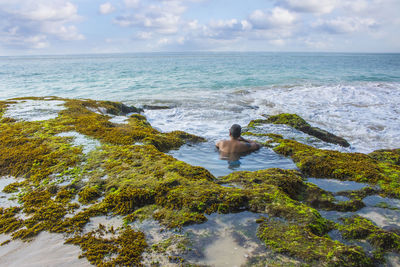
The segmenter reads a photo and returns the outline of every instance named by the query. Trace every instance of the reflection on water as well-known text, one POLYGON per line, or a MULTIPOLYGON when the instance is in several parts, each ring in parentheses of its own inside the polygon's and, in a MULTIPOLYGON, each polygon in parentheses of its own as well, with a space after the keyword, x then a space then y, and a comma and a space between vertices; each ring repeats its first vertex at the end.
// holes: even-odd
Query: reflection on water
MULTIPOLYGON (((13 240, 7 244, 1 246, 0 253, 0 257, 1 261, 0 266, 28 267, 37 266, 55 266, 59 267, 63 266, 67 267, 72 266, 92 266, 86 258, 79 257, 81 251, 78 246, 64 244, 64 238, 62 234, 49 233, 43 231, 30 242, 25 242, 18 240, 13 240)), ((0 235, 0 242, 4 241, 11 238, 10 236, 0 235)))
POLYGON ((277 154, 271 149, 264 147, 250 154, 240 155, 236 155, 236 157, 220 157, 219 151, 215 147, 214 143, 210 142, 193 145, 184 145, 178 150, 169 151, 169 154, 178 159, 195 166, 199 166, 207 168, 215 177, 227 175, 234 171, 253 171, 270 168, 295 169, 297 168, 291 159, 282 156, 277 154))
POLYGON ((0 207, 7 208, 16 206, 20 206, 17 199, 18 192, 14 193, 7 193, 3 192, 3 189, 8 185, 15 182, 19 182, 16 178, 9 176, 1 176, 0 179, 0 207))
POLYGON ((360 183, 352 181, 344 181, 333 179, 326 179, 308 178, 307 181, 316 185, 322 189, 335 193, 340 191, 353 190, 359 190, 370 185, 364 183, 360 183))

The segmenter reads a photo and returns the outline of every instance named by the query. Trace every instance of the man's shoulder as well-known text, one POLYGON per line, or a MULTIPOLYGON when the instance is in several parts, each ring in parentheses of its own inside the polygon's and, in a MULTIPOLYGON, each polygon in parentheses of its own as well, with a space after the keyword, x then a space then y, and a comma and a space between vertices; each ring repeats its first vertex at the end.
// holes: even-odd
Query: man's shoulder
POLYGON ((227 144, 228 141, 229 143, 229 140, 220 140, 216 142, 216 146, 219 147, 219 146, 227 144))

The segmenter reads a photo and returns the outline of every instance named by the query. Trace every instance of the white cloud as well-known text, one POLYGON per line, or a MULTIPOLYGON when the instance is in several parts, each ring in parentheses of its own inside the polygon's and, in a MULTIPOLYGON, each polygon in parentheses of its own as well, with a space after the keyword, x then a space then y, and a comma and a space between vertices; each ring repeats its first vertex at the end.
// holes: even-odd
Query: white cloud
POLYGON ((252 29, 252 27, 251 23, 246 20, 242 20, 241 22, 242 28, 244 31, 248 31, 252 29))
POLYGON ((353 0, 351 1, 346 2, 342 5, 346 8, 350 8, 353 12, 361 12, 367 9, 369 5, 367 1, 363 0, 353 0))
POLYGON ((237 22, 239 21, 235 19, 232 19, 228 20, 223 20, 211 21, 209 25, 211 29, 220 29, 224 30, 228 29, 235 30, 239 30, 243 27, 241 27, 241 23, 237 22))
POLYGON ((139 39, 144 40, 148 40, 152 38, 153 37, 153 33, 151 32, 140 32, 136 34, 136 38, 139 39))
POLYGON ((140 2, 139 0, 124 0, 124 2, 127 8, 137 8, 139 6, 140 2))
POLYGON ((181 16, 187 8, 178 1, 161 1, 159 4, 155 5, 144 6, 139 10, 131 14, 119 16, 113 22, 123 27, 128 27, 132 26, 140 28, 146 29, 146 31, 150 29, 158 33, 163 34, 173 34, 177 33, 179 28, 183 22, 181 16))
POLYGON ((162 38, 158 40, 157 44, 161 46, 166 45, 171 43, 170 39, 166 38, 162 38))
POLYGON ((260 29, 280 28, 285 27, 292 26, 296 19, 296 16, 288 10, 278 7, 276 7, 271 10, 265 12, 261 10, 256 10, 251 13, 249 17, 249 22, 252 24, 253 28, 260 29))
POLYGON ((312 48, 313 49, 322 50, 320 49, 325 49, 329 48, 329 42, 326 42, 326 40, 314 40, 310 38, 302 38, 301 41, 303 43, 308 47, 312 48))
POLYGON ((200 28, 200 26, 198 20, 194 20, 187 22, 186 25, 190 30, 196 30, 200 28))
POLYGON ((100 13, 106 15, 104 14, 109 14, 113 12, 114 10, 115 12, 115 8, 114 7, 111 3, 107 2, 102 4, 99 7, 99 11, 100 13))
POLYGON ((368 18, 363 19, 355 17, 356 18, 342 17, 338 18, 329 20, 320 20, 313 24, 313 26, 323 31, 333 34, 343 34, 352 33, 364 30, 367 30, 379 27, 377 23, 374 19, 368 18))
POLYGON ((44 35, 37 35, 29 37, 24 40, 25 43, 29 43, 33 48, 37 49, 41 49, 49 47, 49 43, 47 41, 47 37, 44 35))
POLYGON ((53 1, 49 3, 48 1, 37 1, 31 4, 27 0, 28 5, 23 8, 20 12, 20 16, 30 20, 41 21, 51 21, 70 20, 74 20, 78 18, 77 13, 77 7, 70 2, 58 1, 53 1))
POLYGON ((54 38, 61 40, 82 40, 86 37, 79 33, 75 25, 70 24, 76 22, 80 19, 77 12, 77 6, 68 1, 56 0, 49 1, 43 0, 38 0, 34 1, 28 0, 16 0, 14 1, 0 1, 0 12, 2 15, 0 18, 0 45, 9 47, 24 48, 45 48, 51 45, 49 39, 54 38))
POLYGON ((285 40, 281 39, 272 39, 274 40, 270 40, 269 43, 275 46, 281 46, 285 45, 286 41, 285 43, 285 40))
POLYGON ((57 25, 58 24, 49 24, 43 26, 45 30, 46 33, 51 34, 52 34, 59 37, 59 39, 64 40, 83 40, 85 39, 84 35, 83 35, 79 33, 77 28, 73 25, 66 26, 61 24, 57 25))
POLYGON ((298 12, 304 12, 311 13, 324 14, 332 12, 336 6, 341 2, 337 0, 282 0, 277 3, 291 10, 298 12))

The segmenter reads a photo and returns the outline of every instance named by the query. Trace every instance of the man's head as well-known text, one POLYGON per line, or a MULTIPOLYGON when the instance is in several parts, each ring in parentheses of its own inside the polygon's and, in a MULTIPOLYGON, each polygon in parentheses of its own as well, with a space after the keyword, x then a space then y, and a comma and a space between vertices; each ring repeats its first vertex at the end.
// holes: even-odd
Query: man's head
POLYGON ((235 139, 239 138, 241 134, 241 126, 237 124, 233 124, 230 129, 230 136, 235 139))

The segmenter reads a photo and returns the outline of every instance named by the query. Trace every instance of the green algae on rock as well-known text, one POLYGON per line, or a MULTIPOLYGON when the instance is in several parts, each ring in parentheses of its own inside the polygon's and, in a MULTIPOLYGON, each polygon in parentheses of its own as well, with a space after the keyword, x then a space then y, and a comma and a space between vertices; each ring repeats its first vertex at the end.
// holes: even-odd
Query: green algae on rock
POLYGON ((287 170, 272 168, 273 169, 261 170, 252 172, 248 171, 242 171, 234 172, 220 179, 219 183, 236 183, 241 184, 245 188, 249 188, 251 189, 261 184, 267 184, 276 186, 284 192, 294 199, 298 199, 305 186, 303 182, 303 179, 298 171, 292 170, 287 170))
POLYGON ((91 187, 86 187, 81 191, 78 193, 79 197, 79 202, 86 204, 93 202, 101 196, 101 191, 99 187, 98 186, 95 186, 91 187))
POLYGON ((356 211, 366 206, 362 201, 362 198, 355 197, 348 201, 342 201, 336 202, 334 195, 330 192, 324 190, 311 183, 307 183, 307 187, 303 196, 304 202, 308 204, 312 207, 317 209, 328 210, 332 210, 344 212, 352 211, 356 211))
POLYGON ((79 245, 83 252, 81 257, 85 257, 93 264, 100 266, 142 266, 141 261, 141 255, 148 246, 146 242, 144 233, 134 230, 127 226, 117 237, 106 238, 102 237, 109 232, 100 228, 99 230, 90 232, 84 235, 71 237, 65 242, 68 244, 72 244, 79 245))
POLYGON ((374 185, 378 184, 386 194, 395 197, 400 198, 400 166, 384 162, 379 162, 365 154, 359 153, 344 153, 337 151, 318 149, 292 140, 282 139, 279 145, 274 148, 274 151, 285 156, 290 156, 302 172, 307 175, 320 178, 332 178, 342 180, 349 180, 368 183, 374 185))
POLYGON ((254 120, 249 123, 248 127, 253 127, 258 125, 267 123, 278 124, 284 124, 310 135, 320 139, 326 142, 340 145, 344 147, 348 147, 351 145, 343 138, 335 135, 319 128, 313 127, 302 118, 296 114, 283 113, 277 115, 269 116, 265 119, 254 120))
POLYGON ((382 162, 396 165, 400 165, 400 149, 384 149, 380 150, 377 150, 369 154, 368 155, 372 158, 380 162, 382 162))
POLYGON ((266 246, 279 253, 285 253, 298 258, 312 265, 335 266, 374 266, 371 260, 365 253, 361 247, 344 245, 337 241, 334 241, 328 237, 316 235, 303 226, 286 222, 282 220, 271 218, 264 218, 260 224, 257 235, 263 240, 266 246))
POLYGON ((365 218, 356 215, 348 218, 342 218, 343 224, 338 224, 337 227, 340 231, 343 237, 347 239, 365 240, 369 242, 376 250, 374 254, 379 260, 383 260, 381 253, 392 252, 400 253, 400 236, 395 233, 384 230, 376 226, 369 220, 365 218))

